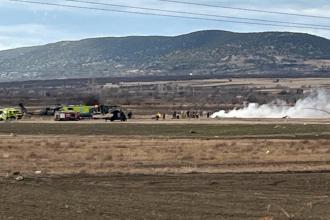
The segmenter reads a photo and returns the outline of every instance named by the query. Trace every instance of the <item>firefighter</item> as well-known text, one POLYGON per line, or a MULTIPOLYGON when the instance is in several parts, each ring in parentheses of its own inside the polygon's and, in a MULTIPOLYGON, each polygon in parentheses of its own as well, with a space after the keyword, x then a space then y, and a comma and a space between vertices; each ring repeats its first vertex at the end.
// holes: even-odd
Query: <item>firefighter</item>
POLYGON ((158 112, 155 117, 156 120, 159 120, 162 116, 160 112, 158 112))
POLYGON ((130 113, 129 111, 127 115, 128 119, 132 119, 133 112, 132 114, 131 110, 130 113))

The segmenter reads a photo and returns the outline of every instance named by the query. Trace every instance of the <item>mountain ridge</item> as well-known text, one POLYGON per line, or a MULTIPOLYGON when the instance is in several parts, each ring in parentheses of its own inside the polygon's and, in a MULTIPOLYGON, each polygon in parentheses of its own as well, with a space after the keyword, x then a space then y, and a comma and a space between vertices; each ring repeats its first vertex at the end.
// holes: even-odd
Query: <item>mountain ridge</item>
POLYGON ((234 76, 238 74, 255 74, 266 75, 278 72, 290 74, 306 75, 315 73, 330 76, 330 40, 320 37, 308 34, 288 32, 267 32, 239 33, 217 30, 206 30, 175 36, 134 36, 89 38, 76 41, 62 41, 39 46, 26 47, 0 51, 0 81, 70 78, 119 76, 148 76, 185 75, 189 74, 198 75, 234 76))

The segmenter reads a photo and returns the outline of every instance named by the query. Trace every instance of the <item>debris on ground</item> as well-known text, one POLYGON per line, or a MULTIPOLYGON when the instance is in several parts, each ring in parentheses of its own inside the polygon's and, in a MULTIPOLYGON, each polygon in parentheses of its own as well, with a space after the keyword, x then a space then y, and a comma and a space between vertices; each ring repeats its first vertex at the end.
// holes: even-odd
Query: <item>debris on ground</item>
POLYGON ((193 130, 190 130, 189 133, 192 134, 196 134, 197 132, 193 130))
POLYGON ((15 178, 16 181, 20 181, 24 180, 24 177, 20 175, 15 178))

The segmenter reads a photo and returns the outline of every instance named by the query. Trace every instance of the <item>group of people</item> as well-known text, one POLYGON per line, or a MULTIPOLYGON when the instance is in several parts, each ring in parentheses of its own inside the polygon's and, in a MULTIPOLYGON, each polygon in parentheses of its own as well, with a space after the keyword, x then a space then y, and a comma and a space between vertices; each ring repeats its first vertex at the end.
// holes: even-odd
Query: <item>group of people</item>
POLYGON ((205 114, 208 119, 210 117, 210 113, 205 111, 191 111, 187 110, 189 111, 174 111, 172 115, 172 119, 198 119, 204 116, 205 114))
POLYGON ((203 117, 204 113, 203 111, 174 111, 172 115, 172 119, 187 119, 194 118, 199 119, 197 118, 203 117))
MULTIPOLYGON (((173 111, 171 119, 198 119, 205 116, 208 118, 209 118, 211 114, 210 112, 202 111, 191 111, 187 110, 189 111, 173 111)), ((155 119, 158 120, 162 119, 165 120, 167 116, 165 115, 167 114, 158 112, 155 116, 155 119)))
POLYGON ((166 115, 167 114, 163 113, 158 112, 155 116, 154 120, 155 119, 158 120, 162 118, 164 121, 166 119, 166 115))

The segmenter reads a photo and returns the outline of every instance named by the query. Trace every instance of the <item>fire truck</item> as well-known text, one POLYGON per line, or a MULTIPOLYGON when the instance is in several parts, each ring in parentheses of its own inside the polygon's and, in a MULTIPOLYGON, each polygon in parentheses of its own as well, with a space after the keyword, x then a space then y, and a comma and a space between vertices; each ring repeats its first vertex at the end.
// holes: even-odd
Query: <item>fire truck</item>
POLYGON ((23 115, 23 114, 16 109, 14 108, 3 108, 5 109, 0 109, 0 121, 15 120, 17 120, 22 119, 23 115))

